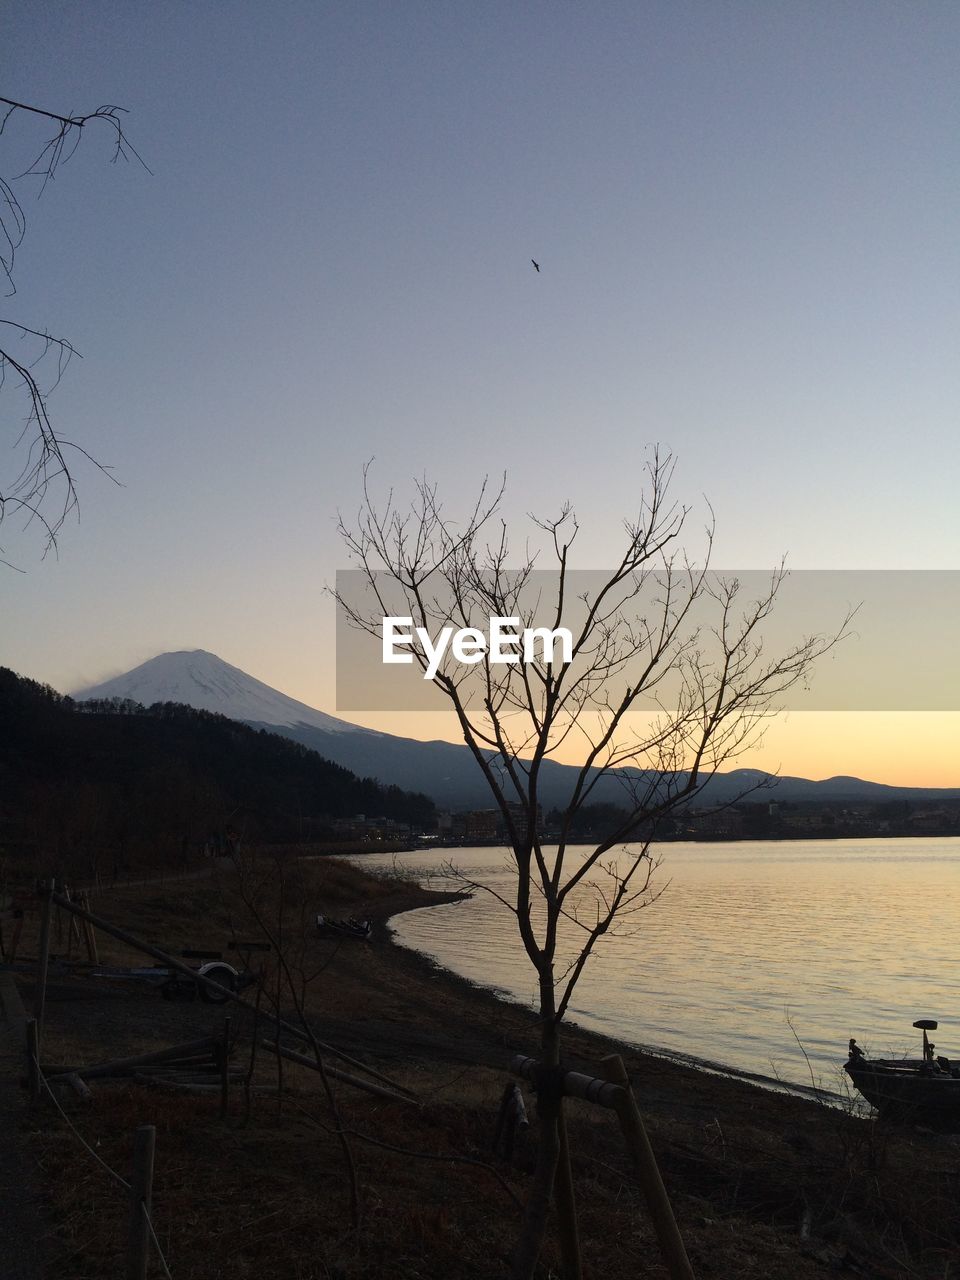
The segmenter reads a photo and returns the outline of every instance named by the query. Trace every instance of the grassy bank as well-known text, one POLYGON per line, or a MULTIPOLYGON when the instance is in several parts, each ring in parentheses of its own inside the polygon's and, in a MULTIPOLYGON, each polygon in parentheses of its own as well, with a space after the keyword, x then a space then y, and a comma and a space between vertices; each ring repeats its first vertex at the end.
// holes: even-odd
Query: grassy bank
MULTIPOLYGON (((223 868, 203 880, 114 890, 94 903, 99 913, 167 950, 226 948, 232 938, 279 940, 292 983, 279 996, 284 1017, 296 1018, 294 993, 303 992, 306 1014, 323 1040, 417 1095, 418 1106, 372 1096, 335 1081, 333 1108, 317 1073, 251 1047, 271 1032, 251 1014, 233 1010, 234 1064, 250 1067, 251 1091, 233 1087, 225 1120, 216 1093, 196 1095, 131 1081, 97 1081, 90 1103, 57 1091, 71 1124, 105 1162, 126 1177, 135 1127, 149 1122, 158 1128, 153 1214, 161 1246, 176 1280, 253 1276, 358 1279, 372 1277, 485 1277, 505 1275, 534 1156, 535 1124, 509 1163, 491 1152, 497 1108, 512 1053, 537 1053, 534 1015, 450 976, 388 941, 386 921, 399 911, 427 906, 437 898, 398 876, 376 879, 337 859, 298 864, 289 857, 250 862, 243 883, 223 868), (367 916, 377 922, 372 943, 320 939, 311 926, 316 910, 331 916, 367 916)), ((567 1065, 592 1074, 612 1048, 623 1052, 697 1275, 800 1280, 834 1270, 874 1277, 947 1276, 960 1239, 957 1141, 883 1126, 644 1055, 571 1028, 567 1065)), ((225 1007, 166 1001, 134 984, 60 976, 50 990, 43 1055, 47 1068, 134 1053, 220 1031, 225 1007)), ((126 1209, 123 1194, 51 1105, 30 1118, 46 1210, 51 1278, 96 1277, 121 1273, 126 1209)), ((611 1113, 571 1102, 569 1117, 586 1276, 664 1276, 652 1227, 611 1113)), ((277 998, 279 965, 271 951, 260 1001, 265 1010, 277 998)), ((141 961, 123 946, 101 938, 101 958, 117 964, 141 961)), ((542 1276, 559 1274, 552 1241, 540 1260, 542 1276)))

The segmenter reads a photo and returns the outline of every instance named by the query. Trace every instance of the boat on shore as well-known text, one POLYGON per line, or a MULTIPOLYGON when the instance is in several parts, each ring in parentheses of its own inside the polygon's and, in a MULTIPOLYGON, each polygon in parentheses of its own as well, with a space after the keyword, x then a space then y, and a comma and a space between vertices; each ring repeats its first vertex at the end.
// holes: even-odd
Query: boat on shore
POLYGON ((941 1129, 960 1130, 960 1063, 935 1053, 936 1046, 928 1040, 928 1031, 936 1031, 939 1023, 932 1019, 919 1019, 912 1024, 923 1033, 921 1059, 870 1059, 852 1038, 849 1043, 848 1058, 843 1067, 858 1090, 883 1118, 925 1124, 941 1129))
POLYGON ((366 941, 371 938, 373 927, 371 920, 360 920, 353 918, 343 919, 332 919, 318 913, 316 917, 316 923, 317 931, 320 936, 353 938, 366 941))

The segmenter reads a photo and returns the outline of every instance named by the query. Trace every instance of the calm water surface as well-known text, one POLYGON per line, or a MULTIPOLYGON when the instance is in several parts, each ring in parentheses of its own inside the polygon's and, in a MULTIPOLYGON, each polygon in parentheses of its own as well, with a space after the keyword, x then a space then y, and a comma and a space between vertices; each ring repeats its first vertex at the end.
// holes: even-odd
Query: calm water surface
MULTIPOLYGON (((942 839, 697 843, 668 843, 656 848, 662 863, 652 883, 661 896, 631 919, 628 933, 602 939, 574 994, 568 1017, 583 1026, 640 1045, 806 1085, 811 1077, 790 1026, 801 1040, 819 1084, 839 1088, 838 1068, 852 1034, 869 1053, 889 1054, 916 1050, 912 1020, 925 1015, 939 1019, 938 1050, 960 1059, 960 838, 942 839)), ((464 902, 406 913, 391 921, 397 942, 478 983, 534 1005, 536 984, 516 933, 515 918, 490 893, 478 892, 464 902)), ((399 866, 416 872, 429 888, 458 887, 443 865, 452 860, 463 875, 509 897, 513 880, 507 850, 485 847, 362 857, 363 868, 399 866)), ((587 894, 579 909, 591 909, 587 894)))

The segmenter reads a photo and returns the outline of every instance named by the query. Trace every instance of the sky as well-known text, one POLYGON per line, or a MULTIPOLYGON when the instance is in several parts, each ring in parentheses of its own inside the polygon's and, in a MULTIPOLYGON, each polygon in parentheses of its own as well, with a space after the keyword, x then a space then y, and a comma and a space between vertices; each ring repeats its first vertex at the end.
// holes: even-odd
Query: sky
MULTIPOLYGON (((612 563, 626 517, 635 514, 652 443, 676 454, 675 497, 692 505, 691 550, 697 552, 706 500, 717 516, 714 564, 731 568, 863 569, 958 568, 960 261, 960 11, 954 3, 516 3, 121 3, 41 3, 7 8, 0 22, 0 95, 65 114, 115 102, 146 165, 111 163, 110 136, 93 128, 42 195, 29 177, 14 184, 28 222, 3 316, 68 338, 81 354, 48 401, 58 430, 112 468, 117 485, 77 458, 81 511, 45 559, 38 531, 3 522, 0 576, 0 664, 68 691, 116 674, 164 650, 205 648, 304 702, 335 713, 333 604, 325 589, 348 563, 336 531, 337 512, 357 509, 366 461, 380 494, 429 475, 452 513, 466 509, 485 474, 507 474, 506 516, 521 538, 526 516, 572 502, 580 520, 579 568, 612 563)), ((749 763, 818 778, 843 773, 901 784, 960 786, 957 712, 790 713, 749 763)), ((20 174, 48 136, 41 121, 16 114, 0 139, 0 176, 20 174)), ((411 737, 457 736, 444 716, 343 714, 411 737)), ((23 408, 10 384, 0 392, 3 448, 17 435, 23 408)), ((923 662, 923 619, 903 664, 923 662)))

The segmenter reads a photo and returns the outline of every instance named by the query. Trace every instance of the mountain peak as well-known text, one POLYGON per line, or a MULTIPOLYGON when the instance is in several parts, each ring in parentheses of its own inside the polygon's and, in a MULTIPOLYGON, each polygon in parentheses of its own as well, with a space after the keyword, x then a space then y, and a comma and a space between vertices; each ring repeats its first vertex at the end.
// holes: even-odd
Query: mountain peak
POLYGON ((206 650, 195 649, 162 653, 123 674, 73 694, 78 701, 91 699, 128 698, 147 706, 157 702, 174 702, 221 714, 233 719, 280 727, 309 726, 330 733, 363 733, 372 732, 331 716, 274 689, 206 650))

